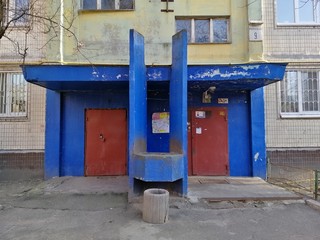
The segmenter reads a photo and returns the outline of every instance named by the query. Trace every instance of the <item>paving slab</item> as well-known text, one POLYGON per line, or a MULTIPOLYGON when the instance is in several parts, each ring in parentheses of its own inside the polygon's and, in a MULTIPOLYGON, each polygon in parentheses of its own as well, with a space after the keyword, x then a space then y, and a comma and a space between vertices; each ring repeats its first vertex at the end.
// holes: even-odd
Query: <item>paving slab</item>
POLYGON ((45 192, 60 193, 68 193, 73 194, 71 193, 86 194, 94 194, 117 193, 128 193, 128 176, 104 176, 102 177, 61 177, 53 178, 44 182, 41 187, 45 192))
MULTIPOLYGON (((189 177, 188 196, 190 200, 195 202, 201 199, 204 199, 209 201, 256 200, 266 201, 269 200, 292 200, 301 199, 302 197, 283 188, 271 184, 257 177, 252 178, 244 177, 189 177)), ((128 184, 128 176, 122 176, 112 177, 64 177, 54 178, 44 182, 37 187, 37 189, 45 193, 87 194, 127 194, 129 189, 128 184)))
POLYGON ((188 198, 194 201, 196 201, 200 199, 204 199, 210 201, 231 201, 236 200, 240 201, 259 200, 263 201, 270 200, 295 200, 303 198, 296 194, 285 189, 268 183, 260 178, 248 178, 226 177, 189 177, 189 185, 188 198))

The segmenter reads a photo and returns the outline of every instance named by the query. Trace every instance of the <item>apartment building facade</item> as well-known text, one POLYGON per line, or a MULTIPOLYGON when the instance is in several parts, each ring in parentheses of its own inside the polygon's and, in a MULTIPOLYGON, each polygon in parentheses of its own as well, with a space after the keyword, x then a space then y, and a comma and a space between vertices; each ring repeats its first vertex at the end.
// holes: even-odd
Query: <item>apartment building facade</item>
POLYGON ((22 72, 21 65, 25 63, 32 64, 37 64, 44 58, 44 52, 39 48, 45 44, 45 39, 41 37, 43 33, 43 29, 32 16, 41 14, 41 1, 37 1, 35 5, 31 5, 31 1, 26 0, 24 1, 11 0, 9 1, 1 1, 1 30, 5 30, 4 35, 1 35, 0 44, 0 165, 1 179, 19 178, 28 177, 41 177, 43 173, 44 143, 45 119, 45 90, 35 85, 27 83, 24 78, 22 72))
POLYGON ((320 102, 319 98, 320 44, 319 46, 320 28, 320 5, 319 1, 313 0, 308 1, 292 0, 287 1, 283 0, 264 0, 264 7, 264 57, 267 61, 278 62, 289 62, 284 79, 281 83, 276 84, 266 87, 266 113, 267 141, 268 157, 271 162, 287 164, 286 163, 303 166, 310 167, 319 162, 320 133, 319 106, 320 102))

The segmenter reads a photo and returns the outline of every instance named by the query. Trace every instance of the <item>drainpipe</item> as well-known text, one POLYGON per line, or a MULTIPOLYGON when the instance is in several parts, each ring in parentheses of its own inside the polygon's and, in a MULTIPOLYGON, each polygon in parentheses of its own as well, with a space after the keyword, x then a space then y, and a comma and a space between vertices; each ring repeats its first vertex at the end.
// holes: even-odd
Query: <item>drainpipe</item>
POLYGON ((63 32, 64 20, 64 0, 61 0, 60 3, 60 45, 59 49, 60 55, 60 63, 63 64, 64 60, 64 54, 63 56, 64 49, 63 42, 64 38, 63 34, 64 30, 63 32))

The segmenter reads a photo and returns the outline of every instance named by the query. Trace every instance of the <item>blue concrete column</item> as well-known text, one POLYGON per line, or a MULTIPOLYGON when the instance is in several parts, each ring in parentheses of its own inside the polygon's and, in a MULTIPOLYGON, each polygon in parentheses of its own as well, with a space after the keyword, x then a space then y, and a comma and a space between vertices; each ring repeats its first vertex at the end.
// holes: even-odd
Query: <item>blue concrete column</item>
POLYGON ((147 93, 146 70, 144 52, 144 37, 140 34, 132 29, 130 31, 130 55, 129 78, 129 185, 131 192, 133 189, 133 175, 134 171, 133 166, 134 154, 140 152, 146 152, 147 130, 147 93))
POLYGON ((264 101, 264 88, 260 88, 255 90, 251 91, 251 132, 252 154, 252 175, 255 177, 261 177, 262 179, 266 179, 266 147, 265 124, 264 101))
POLYGON ((170 152, 175 152, 183 154, 183 169, 180 170, 183 171, 182 189, 179 192, 185 195, 187 194, 188 182, 188 172, 187 149, 187 80, 187 31, 182 31, 172 36, 172 70, 170 82, 170 152))
POLYGON ((61 136, 61 93, 50 90, 47 90, 46 95, 46 120, 45 143, 45 151, 44 174, 46 180, 53 177, 60 176, 60 158, 61 136))

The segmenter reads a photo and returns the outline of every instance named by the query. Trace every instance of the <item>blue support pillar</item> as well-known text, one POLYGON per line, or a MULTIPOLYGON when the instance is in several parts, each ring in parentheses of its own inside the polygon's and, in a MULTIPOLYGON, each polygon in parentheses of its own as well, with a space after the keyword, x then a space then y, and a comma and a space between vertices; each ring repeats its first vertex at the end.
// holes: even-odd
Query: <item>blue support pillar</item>
POLYGON ((187 31, 181 31, 173 36, 172 41, 172 70, 170 84, 170 152, 175 152, 183 155, 183 169, 180 170, 183 172, 182 186, 179 192, 183 195, 187 195, 188 181, 188 172, 187 149, 187 31))
POLYGON ((147 130, 147 121, 146 117, 147 115, 147 111, 146 70, 144 54, 144 37, 140 34, 132 29, 130 31, 130 55, 129 78, 129 184, 130 192, 133 193, 134 189, 134 157, 136 153, 142 152, 146 152, 147 130))
POLYGON ((255 177, 259 177, 266 180, 266 147, 265 124, 264 101, 264 88, 260 88, 255 90, 251 91, 251 131, 252 153, 252 175, 255 177))
POLYGON ((61 94, 58 92, 47 90, 46 95, 46 121, 45 144, 45 160, 44 167, 45 167, 44 174, 46 180, 53 177, 60 176, 60 158, 61 136, 61 94))

